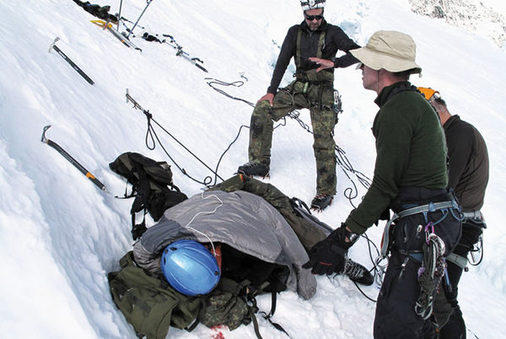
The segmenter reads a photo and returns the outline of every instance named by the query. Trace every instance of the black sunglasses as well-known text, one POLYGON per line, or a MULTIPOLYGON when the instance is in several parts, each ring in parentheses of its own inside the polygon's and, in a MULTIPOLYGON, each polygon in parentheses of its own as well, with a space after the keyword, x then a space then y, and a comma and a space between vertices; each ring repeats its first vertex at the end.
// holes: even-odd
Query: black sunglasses
POLYGON ((323 19, 323 14, 319 14, 321 15, 305 15, 306 20, 312 21, 316 19, 316 20, 320 20, 323 19))

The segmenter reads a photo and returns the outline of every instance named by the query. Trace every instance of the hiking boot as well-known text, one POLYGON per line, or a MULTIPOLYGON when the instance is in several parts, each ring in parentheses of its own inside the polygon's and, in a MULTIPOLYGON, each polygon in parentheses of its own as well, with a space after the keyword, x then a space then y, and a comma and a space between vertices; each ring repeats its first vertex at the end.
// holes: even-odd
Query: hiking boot
POLYGON ((261 163, 250 162, 238 167, 238 172, 247 176, 260 176, 264 177, 268 175, 269 171, 269 167, 261 163))
POLYGON ((311 208, 315 210, 322 210, 329 206, 332 202, 333 200, 333 196, 328 195, 324 194, 317 194, 311 203, 311 208))
POLYGON ((344 269, 342 273, 348 276, 350 280, 363 285, 368 286, 372 285, 374 281, 373 275, 363 266, 347 258, 344 269))

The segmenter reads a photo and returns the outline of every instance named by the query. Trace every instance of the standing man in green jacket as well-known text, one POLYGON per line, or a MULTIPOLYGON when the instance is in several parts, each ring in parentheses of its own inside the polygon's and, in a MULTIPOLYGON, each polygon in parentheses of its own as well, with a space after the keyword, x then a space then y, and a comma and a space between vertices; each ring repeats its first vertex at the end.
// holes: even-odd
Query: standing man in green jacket
POLYGON ((317 175, 316 195, 311 204, 312 209, 322 210, 330 205, 336 192, 336 172, 335 143, 333 136, 334 128, 337 123, 337 112, 333 110, 334 100, 334 68, 347 67, 358 62, 349 52, 360 47, 337 26, 327 23, 324 17, 325 0, 300 0, 304 16, 303 22, 290 28, 281 48, 267 93, 259 99, 251 117, 249 148, 249 162, 239 167, 237 172, 250 176, 265 176, 269 174, 273 129, 273 121, 277 121, 296 109, 309 108, 314 138, 313 148, 316 161, 317 175), (295 80, 286 87, 278 91, 279 84, 293 56, 296 66, 295 80), (335 58, 339 50, 346 52, 343 56, 335 58))
POLYGON ((311 267, 314 274, 341 273, 347 252, 360 235, 392 209, 396 214, 387 224, 384 241, 384 249, 389 255, 389 261, 377 302, 374 329, 374 338, 425 338, 436 335, 429 319, 434 296, 440 279, 418 279, 428 275, 440 278, 442 266, 434 273, 426 261, 442 262, 442 256, 450 253, 457 243, 460 236, 461 227, 457 203, 447 191, 448 178, 447 174, 445 137, 437 116, 431 106, 408 80, 411 74, 421 72, 421 68, 415 63, 416 46, 411 36, 395 31, 379 31, 372 35, 366 46, 350 52, 361 62, 363 88, 377 92, 376 104, 380 107, 374 120, 372 130, 376 140, 377 155, 372 183, 360 205, 350 213, 345 222, 324 240, 316 244, 310 251, 310 260, 304 267, 311 267), (426 251, 429 246, 435 251, 426 251))
POLYGON ((445 133, 448 150, 449 164, 449 187, 454 190, 457 199, 461 206, 464 217, 462 224, 462 235, 456 248, 447 258, 448 283, 440 291, 434 307, 434 313, 440 329, 439 334, 439 339, 466 338, 466 326, 457 300, 458 292, 458 285, 464 269, 468 263, 467 258, 469 253, 479 241, 486 224, 481 209, 484 203, 485 193, 489 178, 489 161, 487 147, 484 139, 478 130, 472 125, 449 112, 446 102, 439 92, 430 88, 418 87, 420 91, 434 108, 438 114, 445 133))

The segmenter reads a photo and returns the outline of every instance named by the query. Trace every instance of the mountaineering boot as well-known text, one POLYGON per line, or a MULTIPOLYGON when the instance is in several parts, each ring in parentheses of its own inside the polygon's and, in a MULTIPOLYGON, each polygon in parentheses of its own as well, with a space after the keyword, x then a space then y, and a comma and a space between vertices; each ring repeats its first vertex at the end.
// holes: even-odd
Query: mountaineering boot
POLYGON ((264 177, 268 175, 269 171, 269 167, 268 166, 261 163, 248 162, 248 163, 238 167, 238 173, 243 174, 247 176, 260 176, 264 177))
POLYGON ((311 208, 315 210, 322 210, 329 206, 332 203, 333 197, 329 195, 323 194, 317 194, 311 203, 311 208))
POLYGON ((347 259, 345 265, 344 269, 342 273, 348 276, 350 280, 363 285, 369 286, 373 284, 374 278, 372 274, 363 266, 351 260, 347 259))
POLYGON ((103 6, 96 9, 96 16, 102 19, 106 20, 109 18, 109 14, 110 6, 103 6))

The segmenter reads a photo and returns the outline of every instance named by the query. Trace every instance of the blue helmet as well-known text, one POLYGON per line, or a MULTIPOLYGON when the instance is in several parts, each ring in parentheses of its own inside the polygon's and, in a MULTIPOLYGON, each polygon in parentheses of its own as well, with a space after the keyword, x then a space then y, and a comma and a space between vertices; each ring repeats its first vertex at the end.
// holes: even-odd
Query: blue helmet
POLYGON ((184 295, 192 296, 206 294, 213 290, 218 283, 221 275, 219 267, 215 257, 200 243, 193 240, 178 240, 167 246, 164 251, 161 258, 161 268, 165 277, 172 287, 184 295))

